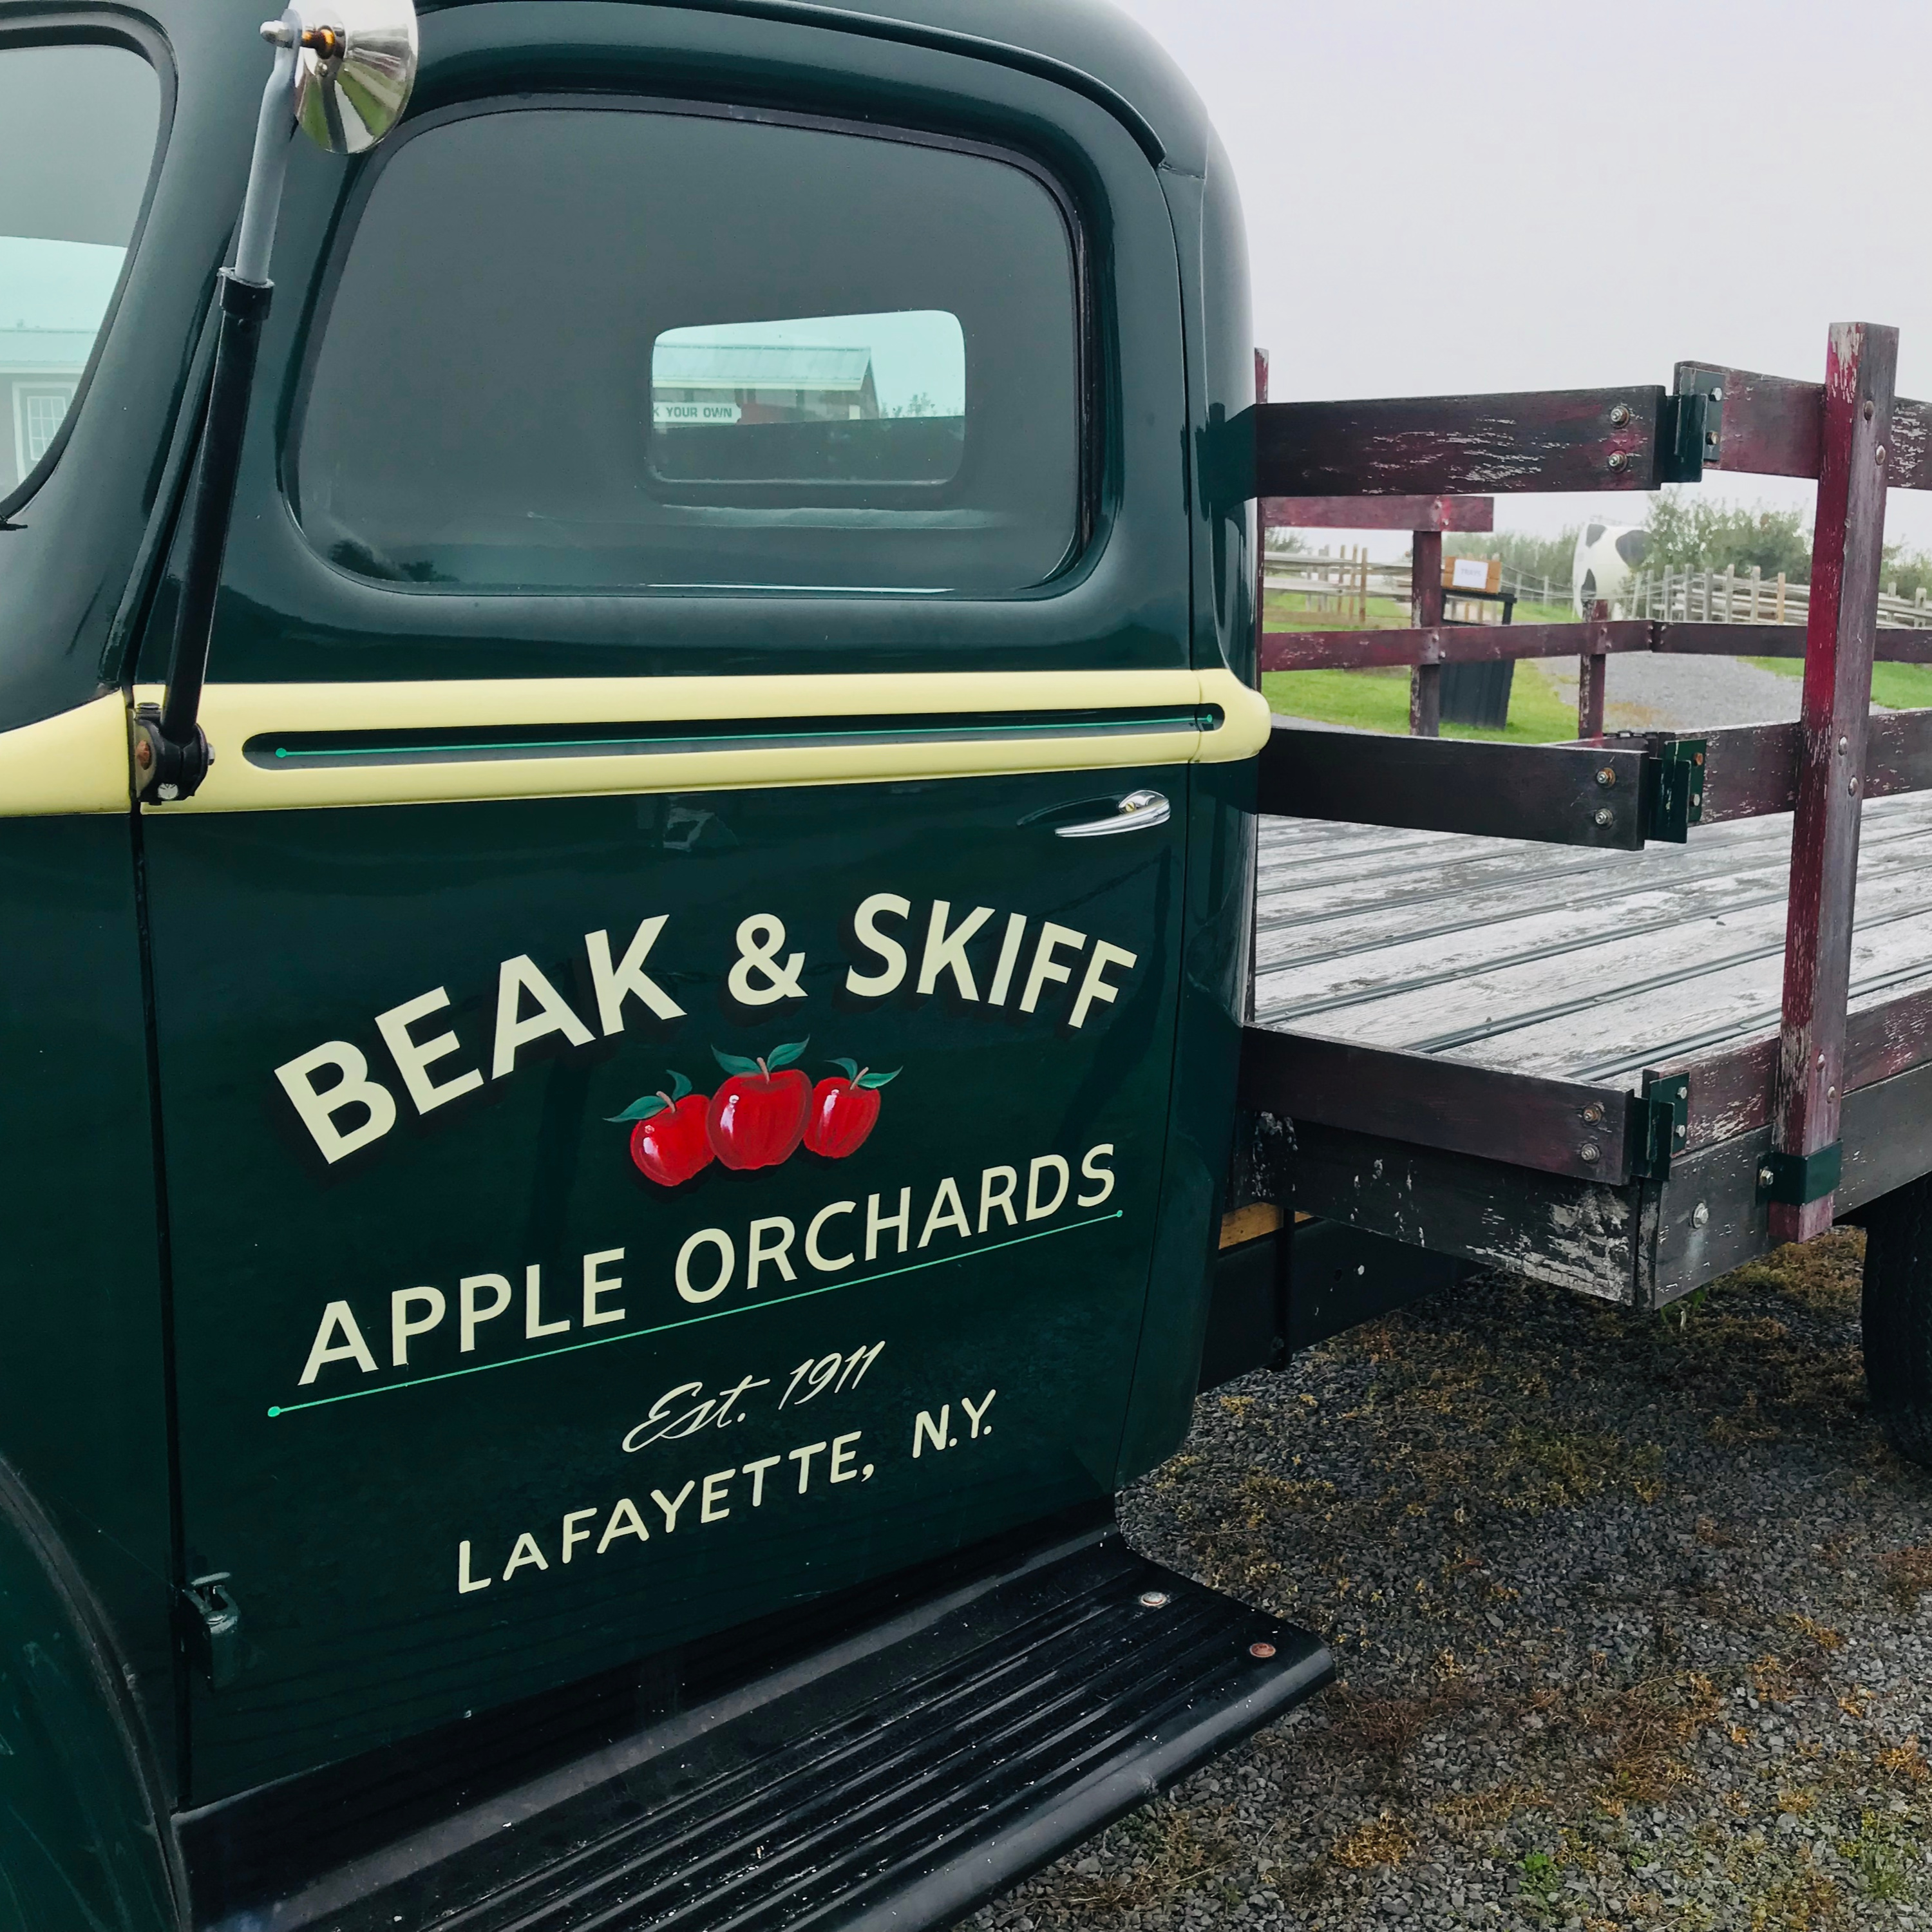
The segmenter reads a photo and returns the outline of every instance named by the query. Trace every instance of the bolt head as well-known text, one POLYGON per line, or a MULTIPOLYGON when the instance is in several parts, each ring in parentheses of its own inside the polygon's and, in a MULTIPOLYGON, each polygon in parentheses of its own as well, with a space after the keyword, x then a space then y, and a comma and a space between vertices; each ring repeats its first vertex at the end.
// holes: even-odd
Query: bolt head
POLYGON ((1688 1126, 1681 1124, 1676 1126, 1674 1130, 1675 1138, 1680 1142, 1686 1139, 1688 1136, 1688 1126))
POLYGON ((1873 419, 1875 412, 1874 403, 1868 399, 1862 405, 1862 413, 1864 419, 1868 422, 1873 419))
POLYGON ((1600 1104, 1592 1102, 1584 1109, 1582 1118, 1586 1124, 1594 1125, 1600 1123, 1604 1117, 1604 1111, 1600 1104))
POLYGON ((1882 466, 1886 462, 1888 453, 1886 446, 1881 444, 1876 446, 1874 450, 1874 460, 1876 464, 1882 466))
POLYGON ((1276 1654, 1276 1646, 1263 1640, 1250 1644, 1248 1654, 1257 1659, 1264 1660, 1273 1658, 1276 1654))
POLYGON ((1714 401, 1721 401, 1724 398, 1724 392, 1721 386, 1713 386, 1708 392, 1710 399, 1714 401))
POLYGON ((1619 470, 1626 466, 1628 461, 1627 455, 1623 452, 1612 452, 1608 458, 1608 466, 1612 470, 1619 470))
POLYGON ((1600 1148, 1594 1142, 1586 1142, 1579 1149, 1580 1158, 1587 1164, 1594 1164, 1601 1159, 1600 1148))
POLYGON ((1614 823, 1615 814, 1609 807, 1600 807, 1594 814, 1594 823, 1600 826, 1607 827, 1614 823))
POLYGON ((1758 1170, 1756 1176, 1757 1184, 1762 1187, 1768 1188, 1773 1183, 1774 1178, 1773 1170, 1768 1166, 1762 1166, 1758 1170))
POLYGON ((1848 753, 1848 737, 1842 735, 1837 742, 1837 754, 1842 757, 1848 753))
POLYGON ((1142 1606, 1156 1610, 1165 1606, 1171 1601, 1168 1593, 1156 1590, 1150 1590, 1141 1594, 1138 1600, 1142 1606))
POLYGON ((1701 1228, 1708 1225, 1710 1217, 1709 1210, 1707 1204, 1700 1202, 1694 1207, 1690 1219, 1694 1226, 1701 1228))
POLYGON ((164 782, 157 787, 157 794, 159 799, 165 802, 174 800, 179 796, 178 788, 176 784, 164 782))
POLYGON ((1630 412, 1627 406, 1620 404, 1613 406, 1610 413, 1610 421, 1614 425, 1621 426, 1628 422, 1630 418, 1630 412))
POLYGON ((1607 788, 1614 785, 1616 781, 1616 775, 1614 768, 1605 766, 1598 769, 1595 774, 1595 781, 1600 787, 1607 788))

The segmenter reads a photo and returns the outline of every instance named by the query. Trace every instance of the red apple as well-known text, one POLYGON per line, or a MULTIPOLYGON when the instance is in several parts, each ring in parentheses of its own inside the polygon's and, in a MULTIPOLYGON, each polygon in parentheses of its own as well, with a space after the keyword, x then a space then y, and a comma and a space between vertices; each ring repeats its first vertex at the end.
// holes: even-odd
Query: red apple
POLYGON ((675 1186, 689 1179, 709 1165, 714 1156, 706 1133, 708 1097, 694 1091, 685 1076, 673 1072, 671 1090, 643 1096, 612 1120, 614 1124, 633 1123, 629 1150, 635 1166, 652 1180, 666 1186, 675 1186))
POLYGON ((809 1150, 829 1159, 842 1159, 855 1152, 868 1138, 880 1114, 880 1101, 878 1090, 894 1077, 896 1073, 872 1074, 848 1059, 834 1062, 846 1069, 845 1076, 822 1079, 812 1090, 804 1132, 804 1143, 809 1150))
POLYGON ((740 1171, 779 1165, 794 1152, 803 1136, 812 1090, 807 1076, 788 1064, 802 1054, 806 1042, 776 1048, 769 1056, 752 1060, 712 1051, 728 1076, 711 1097, 705 1126, 710 1148, 724 1166, 740 1171))

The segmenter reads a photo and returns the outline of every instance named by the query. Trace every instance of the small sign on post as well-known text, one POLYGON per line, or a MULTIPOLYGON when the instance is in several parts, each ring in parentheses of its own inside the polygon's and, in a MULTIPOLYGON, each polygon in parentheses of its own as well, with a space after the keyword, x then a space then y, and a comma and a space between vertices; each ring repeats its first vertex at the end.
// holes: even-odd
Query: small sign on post
POLYGON ((1499 592, 1501 587, 1501 560, 1456 557, 1444 560, 1443 578, 1444 590, 1453 592, 1459 590, 1499 592))

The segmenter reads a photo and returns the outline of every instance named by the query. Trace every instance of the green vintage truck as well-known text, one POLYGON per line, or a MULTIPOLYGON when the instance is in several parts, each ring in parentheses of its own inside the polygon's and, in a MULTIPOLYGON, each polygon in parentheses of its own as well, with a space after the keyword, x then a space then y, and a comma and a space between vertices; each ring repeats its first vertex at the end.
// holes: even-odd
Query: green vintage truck
POLYGON ((1128 1552, 1110 1499, 1183 1439, 1209 1324, 1246 981, 1258 749, 1253 502, 1216 480, 1215 430, 1255 395, 1238 202, 1198 102, 1142 35, 1088 4, 502 0, 432 8, 356 0, 262 24, 243 0, 4 4, 0 19, 0 842, 7 1228, 0 1298, 0 1924, 30 1929, 941 1924, 1320 1685, 1322 1646, 1128 1552))

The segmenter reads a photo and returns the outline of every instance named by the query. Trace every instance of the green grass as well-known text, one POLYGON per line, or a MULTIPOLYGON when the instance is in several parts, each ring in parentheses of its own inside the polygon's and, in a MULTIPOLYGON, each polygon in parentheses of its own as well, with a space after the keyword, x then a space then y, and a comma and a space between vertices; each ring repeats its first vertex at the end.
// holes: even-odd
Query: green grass
MULTIPOLYGON (((1874 666, 1872 693, 1874 702, 1887 707, 1903 710, 1932 708, 1932 664, 1880 662, 1874 666)), ((1803 661, 1798 658, 1750 658, 1744 661, 1779 675, 1796 678, 1802 676, 1803 661)))
POLYGON ((1341 610, 1310 608, 1307 599, 1300 593, 1271 590, 1266 593, 1267 628, 1283 630, 1354 629, 1406 627, 1411 614, 1406 602, 1373 596, 1368 601, 1369 614, 1365 625, 1350 604, 1341 610))
MULTIPOLYGON (((1409 673, 1404 668, 1355 670, 1328 670, 1265 674, 1262 686, 1275 712, 1301 718, 1390 734, 1406 734, 1408 724, 1409 673)), ((1500 732, 1451 724, 1443 726, 1444 736, 1523 742, 1546 742, 1573 739, 1576 734, 1576 714, 1532 665, 1520 664, 1513 686, 1508 725, 1500 732)))

